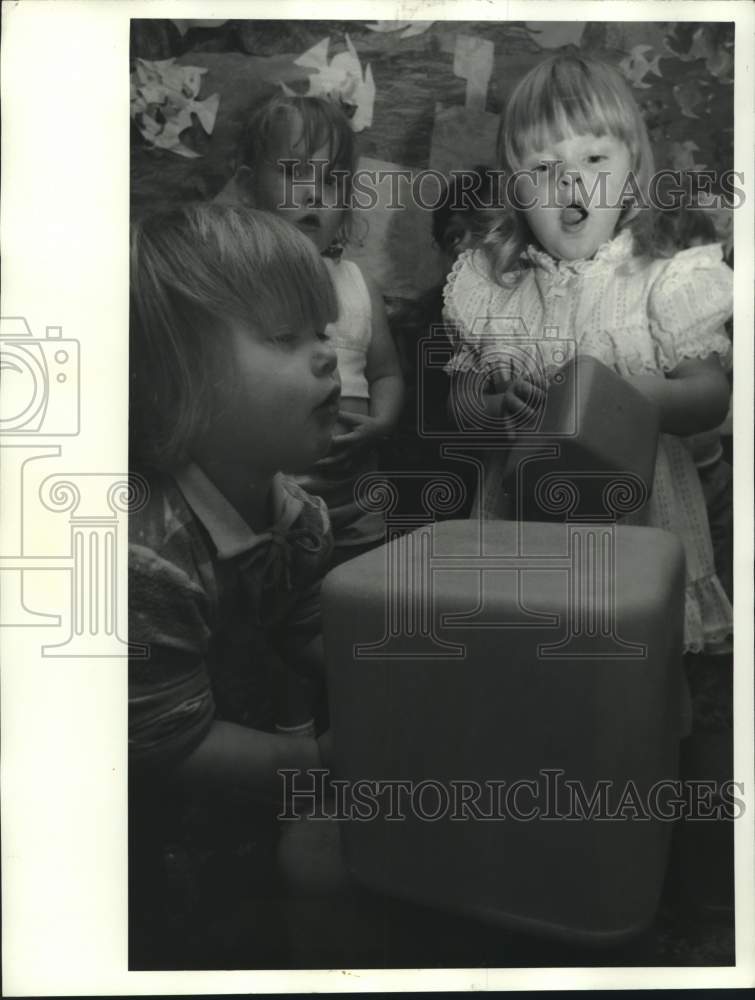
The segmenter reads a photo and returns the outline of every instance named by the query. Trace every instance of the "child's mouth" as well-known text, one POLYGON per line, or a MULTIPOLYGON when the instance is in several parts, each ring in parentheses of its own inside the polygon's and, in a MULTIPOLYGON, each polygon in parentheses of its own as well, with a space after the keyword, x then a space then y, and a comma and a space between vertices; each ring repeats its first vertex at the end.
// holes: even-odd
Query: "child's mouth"
POLYGON ((306 232, 312 232, 318 230, 320 227, 320 219, 316 213, 310 213, 297 219, 296 226, 306 232))
POLYGON ((328 415, 337 416, 339 409, 341 390, 340 386, 335 386, 328 394, 325 398, 316 408, 317 411, 328 415))
POLYGON ((574 232, 582 228, 588 217, 588 211, 584 208, 578 205, 569 205, 561 211, 561 224, 563 228, 569 232, 574 232))

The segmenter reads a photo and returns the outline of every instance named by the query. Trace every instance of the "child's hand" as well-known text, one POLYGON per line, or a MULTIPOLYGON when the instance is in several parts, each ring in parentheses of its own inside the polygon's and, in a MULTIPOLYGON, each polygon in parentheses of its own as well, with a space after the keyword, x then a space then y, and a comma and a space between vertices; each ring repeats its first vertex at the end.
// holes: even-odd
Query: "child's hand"
POLYGON ((536 428, 538 420, 544 409, 547 384, 543 379, 535 377, 528 378, 520 377, 509 383, 504 392, 497 397, 499 401, 499 416, 510 428, 512 435, 519 430, 532 430, 536 428))
POLYGON ((355 462, 363 452, 373 449, 383 438, 387 437, 387 427, 375 417, 342 410, 339 413, 339 420, 344 423, 352 425, 352 429, 343 434, 335 435, 332 439, 332 448, 329 455, 317 463, 318 467, 337 466, 347 468, 355 462))

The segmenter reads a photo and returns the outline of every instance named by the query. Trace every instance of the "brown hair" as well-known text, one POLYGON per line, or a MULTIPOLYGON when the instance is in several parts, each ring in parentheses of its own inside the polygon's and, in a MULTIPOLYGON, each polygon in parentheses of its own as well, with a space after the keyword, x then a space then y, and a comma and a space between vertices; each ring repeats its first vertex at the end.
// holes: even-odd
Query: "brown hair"
POLYGON ((325 97, 307 97, 277 93, 255 107, 247 120, 239 150, 237 166, 246 166, 252 170, 262 162, 273 163, 272 156, 276 134, 281 125, 294 121, 301 126, 301 133, 291 152, 310 160, 318 149, 326 146, 329 170, 341 171, 341 192, 345 207, 340 237, 345 243, 351 234, 352 177, 356 164, 356 151, 355 138, 347 114, 340 105, 325 97))
POLYGON ((217 394, 231 374, 223 349, 228 324, 234 320, 265 330, 299 329, 310 323, 321 330, 338 315, 335 294, 326 267, 309 240, 292 226, 270 214, 240 207, 210 204, 195 204, 149 217, 131 226, 130 339, 130 448, 133 461, 163 469, 175 468, 188 460, 197 434, 208 426, 217 394))

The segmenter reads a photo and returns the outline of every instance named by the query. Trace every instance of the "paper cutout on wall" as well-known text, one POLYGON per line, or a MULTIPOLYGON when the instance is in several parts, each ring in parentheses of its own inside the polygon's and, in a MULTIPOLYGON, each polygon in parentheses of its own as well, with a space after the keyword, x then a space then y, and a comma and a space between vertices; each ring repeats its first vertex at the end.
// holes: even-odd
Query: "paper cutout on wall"
POLYGON ((721 42, 717 32, 718 25, 702 25, 694 32, 691 44, 687 52, 677 51, 670 42, 676 40, 673 34, 665 38, 664 45, 669 54, 683 62, 705 59, 708 72, 722 83, 731 83, 733 79, 733 43, 728 40, 721 42))
POLYGON ((584 22, 566 21, 531 21, 524 24, 537 44, 546 49, 558 48, 568 45, 579 45, 584 29, 584 22))
POLYGON ((185 158, 197 158, 200 154, 181 143, 180 137, 193 123, 192 115, 196 115, 204 131, 209 135, 213 133, 219 105, 219 94, 214 94, 202 101, 196 100, 206 68, 175 65, 175 60, 148 61, 137 59, 135 69, 131 76, 130 94, 131 114, 143 138, 154 147, 168 150, 185 158))
POLYGON ((227 23, 227 19, 171 19, 173 23, 183 37, 189 29, 194 27, 199 28, 218 28, 227 23))
MULTIPOLYGON (((358 55, 347 33, 345 39, 347 50, 336 55, 328 62, 330 37, 325 38, 294 60, 295 64, 314 71, 309 77, 309 88, 305 96, 325 96, 333 100, 338 100, 355 109, 350 121, 353 131, 360 132, 372 124, 375 95, 375 86, 370 65, 363 71, 358 55)), ((288 95, 295 95, 294 91, 281 81, 281 86, 288 95)))
POLYGON ((399 21, 380 21, 365 24, 365 27, 372 31, 382 33, 393 33, 401 31, 400 38, 409 38, 424 33, 435 21, 399 21))
POLYGON ((652 51, 652 46, 644 45, 637 45, 632 48, 630 54, 619 62, 619 67, 632 86, 639 89, 649 89, 651 85, 644 82, 645 76, 652 71, 658 78, 662 76, 659 66, 660 54, 655 55, 651 62, 645 54, 652 51))
POLYGON ((453 70, 455 75, 467 81, 465 101, 466 108, 470 111, 484 111, 488 86, 493 67, 494 51, 494 44, 489 40, 474 36, 459 34, 456 41, 453 70))
POLYGON ((697 118, 701 117, 692 109, 698 108, 706 97, 706 93, 701 83, 694 79, 692 79, 674 86, 672 91, 682 113, 685 117, 692 118, 697 118))
POLYGON ((677 142, 672 143, 671 148, 671 164, 674 169, 695 171, 704 169, 707 164, 697 162, 694 154, 700 151, 699 147, 693 140, 687 140, 681 143, 677 142))

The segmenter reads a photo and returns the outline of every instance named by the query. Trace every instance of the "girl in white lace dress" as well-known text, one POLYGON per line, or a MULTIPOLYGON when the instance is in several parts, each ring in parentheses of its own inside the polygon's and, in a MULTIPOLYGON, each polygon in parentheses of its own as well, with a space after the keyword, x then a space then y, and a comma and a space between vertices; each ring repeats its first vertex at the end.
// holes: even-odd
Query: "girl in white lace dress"
MULTIPOLYGON (((576 343, 576 351, 593 356, 630 381, 660 408, 661 432, 652 494, 644 509, 630 520, 674 532, 682 540, 686 556, 685 651, 712 650, 725 641, 732 627, 732 607, 715 573, 704 495, 686 437, 718 426, 727 412, 729 388, 724 369, 730 364, 730 342, 723 328, 732 311, 732 271, 723 263, 720 245, 701 246, 673 254, 659 244, 649 197, 653 192, 653 160, 643 119, 627 86, 613 67, 572 55, 549 58, 527 74, 513 92, 502 122, 498 150, 507 178, 518 177, 507 189, 513 210, 478 249, 463 252, 450 275, 444 293, 446 318, 457 328, 457 351, 449 367, 452 376, 493 371, 484 405, 492 418, 511 416, 530 406, 541 390, 513 367, 500 371, 500 337, 511 333, 512 324, 531 341, 540 341, 550 328, 576 343)), ((507 515, 501 476, 504 453, 487 456, 483 491, 476 504, 479 516, 491 519, 507 515)))

